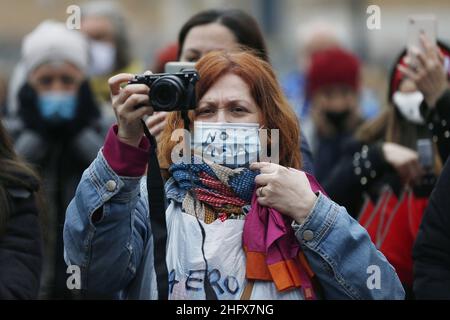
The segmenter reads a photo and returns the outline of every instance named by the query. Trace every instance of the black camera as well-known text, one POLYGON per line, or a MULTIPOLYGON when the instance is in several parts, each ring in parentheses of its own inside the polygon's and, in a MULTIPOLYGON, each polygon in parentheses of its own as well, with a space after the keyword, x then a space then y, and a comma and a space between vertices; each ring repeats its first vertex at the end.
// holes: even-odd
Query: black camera
POLYGON ((181 63, 171 63, 170 65, 166 65, 166 71, 168 70, 173 71, 164 73, 144 75, 136 75, 134 79, 130 80, 127 84, 144 84, 151 88, 149 94, 149 102, 155 111, 180 111, 184 110, 195 109, 196 103, 195 85, 199 79, 199 76, 197 72, 191 64, 181 63))

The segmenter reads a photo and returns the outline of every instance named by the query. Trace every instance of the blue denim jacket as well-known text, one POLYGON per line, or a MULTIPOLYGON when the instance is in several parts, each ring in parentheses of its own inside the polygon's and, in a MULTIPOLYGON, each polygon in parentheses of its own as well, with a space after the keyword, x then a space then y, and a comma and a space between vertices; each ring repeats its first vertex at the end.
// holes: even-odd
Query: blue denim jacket
MULTIPOLYGON (((155 277, 153 265, 153 246, 149 220, 147 193, 145 187, 145 178, 121 177, 114 173, 100 151, 97 157, 83 175, 74 198, 68 207, 64 229, 64 243, 66 264, 79 266, 81 270, 81 284, 83 289, 91 293, 105 295, 121 299, 157 299, 155 277), (103 214, 100 220, 92 223, 92 215, 97 209, 101 209, 103 214)), ((310 214, 302 225, 294 225, 295 232, 305 254, 322 287, 322 298, 329 299, 404 299, 404 291, 394 269, 372 243, 366 231, 353 219, 347 213, 345 208, 339 206, 325 196, 320 194, 310 214)), ((181 201, 181 193, 171 179, 166 184, 166 192, 170 205, 168 210, 174 210, 174 204, 181 201)))

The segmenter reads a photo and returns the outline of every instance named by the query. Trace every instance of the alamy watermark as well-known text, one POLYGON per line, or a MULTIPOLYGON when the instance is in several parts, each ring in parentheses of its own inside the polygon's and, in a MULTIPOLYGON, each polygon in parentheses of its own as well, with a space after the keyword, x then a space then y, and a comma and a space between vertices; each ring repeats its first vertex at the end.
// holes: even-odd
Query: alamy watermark
POLYGON ((379 6, 377 5, 369 5, 366 10, 366 13, 369 15, 366 21, 366 25, 369 30, 380 30, 381 28, 381 10, 379 6))
POLYGON ((371 265, 369 266, 368 266, 366 271, 369 276, 367 279, 366 284, 368 289, 371 290, 377 289, 381 289, 381 271, 379 266, 377 265, 371 265))
POLYGON ((75 265, 69 265, 66 271, 67 275, 68 273, 69 275, 66 281, 66 285, 69 290, 80 290, 81 288, 81 270, 79 266, 75 265))
POLYGON ((77 5, 71 5, 67 7, 66 12, 69 15, 66 20, 66 26, 68 29, 75 30, 80 30, 81 26, 81 8, 77 5))

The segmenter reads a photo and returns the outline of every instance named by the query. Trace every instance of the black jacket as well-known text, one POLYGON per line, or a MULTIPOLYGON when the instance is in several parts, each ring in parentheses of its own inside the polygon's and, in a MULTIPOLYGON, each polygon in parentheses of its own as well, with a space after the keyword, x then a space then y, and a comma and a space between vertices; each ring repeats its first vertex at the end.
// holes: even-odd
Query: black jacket
POLYGON ((0 236, 0 300, 5 299, 36 299, 38 296, 42 268, 43 250, 43 241, 40 220, 33 193, 24 189, 11 189, 7 189, 10 203, 11 212, 6 223, 6 227, 0 236))
MULTIPOLYGON (((385 160, 381 147, 382 141, 366 145, 353 138, 347 141, 340 158, 326 176, 322 179, 321 184, 330 197, 339 204, 346 207, 349 213, 356 218, 360 212, 364 199, 364 194, 368 194, 376 203, 381 186, 389 184, 395 193, 401 192, 401 184, 395 171, 385 160)), ((430 109, 424 102, 421 107, 422 114, 426 120, 426 125, 422 131, 433 139, 437 144, 440 157, 444 163, 450 152, 450 88, 444 94, 438 101, 434 109, 430 109)), ((420 186, 420 194, 428 194, 431 192, 431 188, 420 186), (422 189, 428 189, 423 192, 422 189)))
POLYGON ((426 209, 413 251, 414 267, 414 293, 418 299, 450 299, 450 199, 449 195, 450 191, 450 160, 447 160, 445 167, 430 198, 428 207, 426 209))
POLYGON ((423 102, 421 106, 421 112, 426 120, 428 128, 429 128, 433 135, 434 140, 436 141, 439 153, 443 162, 447 159, 450 153, 450 89, 447 89, 443 95, 439 99, 436 103, 435 108, 431 109, 423 102))

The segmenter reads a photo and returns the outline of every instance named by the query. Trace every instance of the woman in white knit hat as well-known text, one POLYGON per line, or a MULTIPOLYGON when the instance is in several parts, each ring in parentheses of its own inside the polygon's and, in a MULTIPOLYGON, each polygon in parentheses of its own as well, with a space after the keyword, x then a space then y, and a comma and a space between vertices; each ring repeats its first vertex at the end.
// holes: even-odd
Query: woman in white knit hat
POLYGON ((5 124, 14 139, 14 147, 17 153, 37 167, 44 179, 44 186, 49 209, 48 245, 47 256, 44 266, 43 297, 64 298, 69 296, 66 287, 66 268, 62 255, 62 226, 66 206, 73 194, 84 167, 94 159, 99 148, 102 144, 107 127, 102 118, 87 80, 89 58, 88 53, 88 43, 84 35, 78 31, 68 29, 64 23, 53 21, 44 21, 25 37, 22 44, 21 65, 24 72, 24 83, 17 93, 18 103, 17 113, 14 117, 6 119, 5 124))

